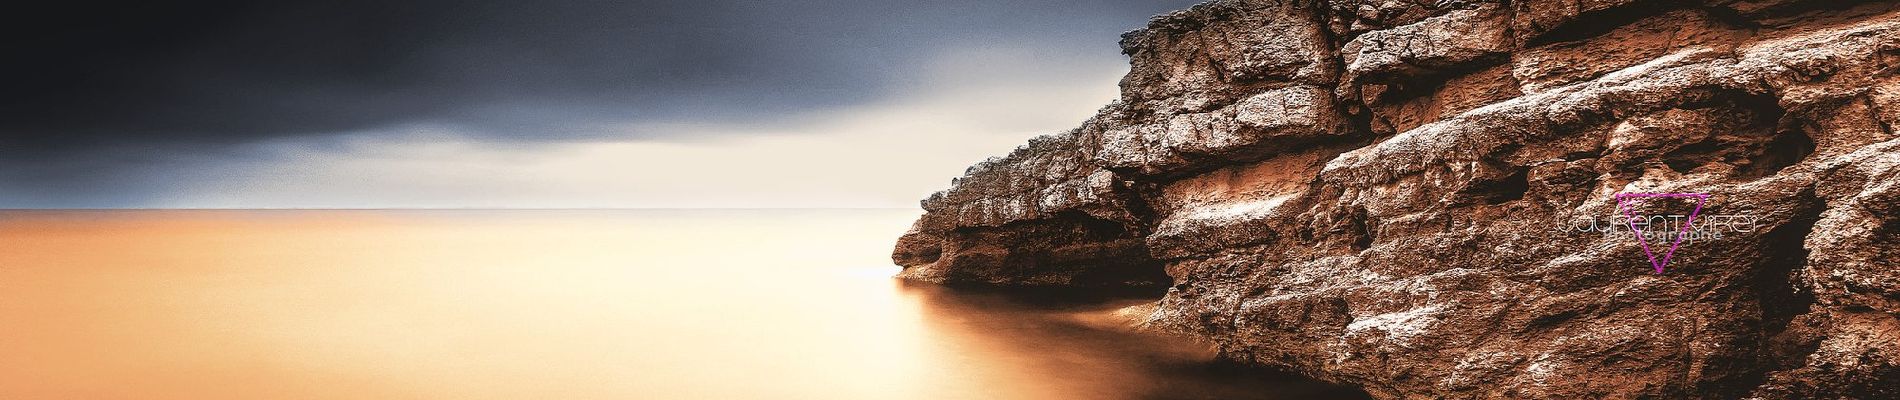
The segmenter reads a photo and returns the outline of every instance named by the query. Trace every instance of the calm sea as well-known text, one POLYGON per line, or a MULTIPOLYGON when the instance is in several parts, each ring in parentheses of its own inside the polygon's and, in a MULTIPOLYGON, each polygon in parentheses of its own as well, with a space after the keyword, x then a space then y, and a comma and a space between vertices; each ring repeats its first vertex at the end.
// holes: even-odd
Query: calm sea
POLYGON ((917 214, 908 210, 644 210, 636 211, 0 211, 0 399, 529 399, 713 398, 902 399, 1332 398, 1352 395, 1335 388, 1217 363, 1203 344, 1126 332, 1109 312, 1140 300, 1056 298, 903 284, 890 278, 889 246, 917 214))

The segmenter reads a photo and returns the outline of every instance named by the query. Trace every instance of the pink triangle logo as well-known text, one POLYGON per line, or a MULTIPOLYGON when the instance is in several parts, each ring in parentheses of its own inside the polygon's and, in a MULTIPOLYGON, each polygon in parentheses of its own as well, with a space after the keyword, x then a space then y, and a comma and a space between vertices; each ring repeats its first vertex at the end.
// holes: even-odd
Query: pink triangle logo
MULTIPOLYGON (((1637 237, 1656 274, 1661 274, 1685 236, 1689 233, 1694 220, 1711 195, 1706 193, 1621 193, 1616 195, 1618 209, 1626 218, 1632 233, 1637 237), (1697 198, 1696 206, 1685 221, 1674 235, 1670 235, 1669 246, 1661 259, 1657 258, 1646 238, 1642 231, 1636 225, 1638 218, 1627 206, 1632 200, 1645 198, 1697 198)), ((1650 226, 1649 221, 1644 221, 1644 226, 1650 226)))

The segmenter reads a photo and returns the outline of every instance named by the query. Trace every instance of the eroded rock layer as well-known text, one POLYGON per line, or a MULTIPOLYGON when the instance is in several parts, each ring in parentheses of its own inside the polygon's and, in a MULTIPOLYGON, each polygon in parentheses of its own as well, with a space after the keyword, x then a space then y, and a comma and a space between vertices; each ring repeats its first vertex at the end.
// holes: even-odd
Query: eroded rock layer
POLYGON ((1037 286, 1169 286, 1141 324, 1211 339, 1227 357, 1359 386, 1381 398, 1506 397, 1559 398, 1900 398, 1900 134, 1900 7, 1889 1, 1761 0, 1278 1, 1218 0, 1162 16, 1122 39, 1132 63, 1119 99, 1073 131, 1036 139, 1011 154, 973 167, 949 189, 922 202, 927 214, 900 240, 894 258, 906 278, 936 282, 1037 286), (1617 197, 1629 193, 1706 194, 1702 197, 1617 197), (1687 240, 1636 235, 1688 231, 1687 240))

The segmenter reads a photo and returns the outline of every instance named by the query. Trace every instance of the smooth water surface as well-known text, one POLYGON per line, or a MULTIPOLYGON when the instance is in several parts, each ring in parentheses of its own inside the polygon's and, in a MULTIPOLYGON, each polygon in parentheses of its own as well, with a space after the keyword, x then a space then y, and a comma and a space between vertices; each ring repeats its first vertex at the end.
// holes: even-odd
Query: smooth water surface
POLYGON ((981 399, 1078 398, 1323 398, 1351 395, 1337 389, 1214 363, 1203 345, 1125 332, 1108 312, 1128 301, 1042 301, 1015 295, 902 284, 890 278, 889 246, 916 214, 907 210, 646 211, 0 211, 0 399, 409 399, 796 398, 827 399, 954 398, 981 399))

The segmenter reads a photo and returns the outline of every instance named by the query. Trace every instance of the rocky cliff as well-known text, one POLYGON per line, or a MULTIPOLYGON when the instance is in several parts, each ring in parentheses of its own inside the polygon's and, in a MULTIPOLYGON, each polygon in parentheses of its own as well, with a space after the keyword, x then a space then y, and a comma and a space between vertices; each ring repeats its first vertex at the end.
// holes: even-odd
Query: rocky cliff
POLYGON ((1141 325, 1206 337, 1227 357, 1362 387, 1380 398, 1505 397, 1556 398, 1900 398, 1900 113, 1900 7, 1893 2, 1813 0, 1437 0, 1218 0, 1162 16, 1121 39, 1132 64, 1119 99, 1072 131, 1038 138, 1010 154, 974 166, 949 189, 922 201, 927 212, 898 243, 894 257, 908 280, 1032 286, 1166 286, 1166 294, 1141 316, 1141 325), (1633 193, 1686 194, 1678 197, 1619 197, 1633 193))

